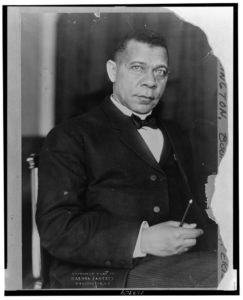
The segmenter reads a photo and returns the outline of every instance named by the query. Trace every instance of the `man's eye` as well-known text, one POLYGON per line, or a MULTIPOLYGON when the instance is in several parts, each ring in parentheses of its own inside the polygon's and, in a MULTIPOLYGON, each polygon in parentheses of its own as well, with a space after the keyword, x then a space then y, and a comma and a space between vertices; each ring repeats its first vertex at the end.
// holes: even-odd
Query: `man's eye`
POLYGON ((160 76, 165 77, 168 73, 167 69, 161 68, 156 70, 156 74, 160 76))
POLYGON ((139 65, 133 65, 131 68, 132 70, 141 72, 142 70, 143 72, 143 67, 139 65))

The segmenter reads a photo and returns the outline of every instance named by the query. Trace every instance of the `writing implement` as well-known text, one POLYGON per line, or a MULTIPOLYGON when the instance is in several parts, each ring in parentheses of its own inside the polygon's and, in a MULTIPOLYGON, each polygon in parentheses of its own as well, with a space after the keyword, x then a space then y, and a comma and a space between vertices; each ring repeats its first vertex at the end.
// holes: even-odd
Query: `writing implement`
POLYGON ((189 209, 193 202, 193 201, 194 200, 190 199, 184 214, 180 223, 179 227, 182 227, 184 223, 184 221, 188 213, 189 209))

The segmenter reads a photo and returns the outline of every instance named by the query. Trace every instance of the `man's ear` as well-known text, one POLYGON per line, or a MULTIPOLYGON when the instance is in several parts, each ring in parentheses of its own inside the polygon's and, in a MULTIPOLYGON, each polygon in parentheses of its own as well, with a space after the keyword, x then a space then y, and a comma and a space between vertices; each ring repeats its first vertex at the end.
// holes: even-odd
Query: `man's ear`
POLYGON ((108 60, 106 64, 107 72, 109 78, 112 83, 114 83, 116 80, 117 71, 117 67, 116 63, 112 60, 108 60))

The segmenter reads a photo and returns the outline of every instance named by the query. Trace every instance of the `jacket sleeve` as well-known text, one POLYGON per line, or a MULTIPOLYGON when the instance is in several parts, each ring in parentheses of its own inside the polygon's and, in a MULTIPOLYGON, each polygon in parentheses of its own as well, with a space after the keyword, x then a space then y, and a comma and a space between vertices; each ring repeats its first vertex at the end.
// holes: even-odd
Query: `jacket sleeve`
POLYGON ((138 223, 111 215, 110 213, 99 208, 91 211, 87 211, 85 195, 89 187, 89 182, 86 170, 85 150, 85 146, 81 138, 76 136, 69 131, 60 127, 51 131, 47 137, 40 155, 39 178, 39 187, 36 219, 42 245, 49 253, 55 257, 66 261, 89 266, 106 266, 124 268, 132 268, 134 262, 132 258, 140 226, 139 221, 138 223))
POLYGON ((217 250, 218 244, 218 227, 214 220, 210 219, 206 211, 195 203, 194 202, 192 209, 192 210, 188 219, 188 223, 196 223, 198 228, 199 228, 203 229, 204 233, 204 234, 200 236, 197 240, 197 244, 193 247, 193 251, 200 250, 200 251, 211 250, 217 250))

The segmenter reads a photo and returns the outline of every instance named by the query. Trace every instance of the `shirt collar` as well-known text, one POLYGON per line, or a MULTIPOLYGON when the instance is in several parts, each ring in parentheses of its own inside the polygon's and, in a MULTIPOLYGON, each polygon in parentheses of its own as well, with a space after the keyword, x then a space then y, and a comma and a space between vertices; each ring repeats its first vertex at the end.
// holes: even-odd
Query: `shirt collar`
POLYGON ((124 114, 128 116, 131 116, 132 114, 136 115, 143 120, 149 115, 153 112, 152 111, 146 114, 139 114, 135 112, 134 112, 116 100, 116 99, 113 94, 110 97, 111 100, 116 107, 124 114))

